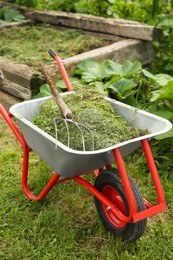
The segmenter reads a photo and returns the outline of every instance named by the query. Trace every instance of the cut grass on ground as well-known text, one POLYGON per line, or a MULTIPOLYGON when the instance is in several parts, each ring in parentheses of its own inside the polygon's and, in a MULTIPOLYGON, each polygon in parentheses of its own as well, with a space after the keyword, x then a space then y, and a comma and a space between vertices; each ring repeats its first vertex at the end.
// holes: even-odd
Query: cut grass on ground
POLYGON ((0 56, 19 62, 24 63, 31 65, 38 66, 40 62, 47 63, 52 61, 52 59, 47 53, 48 49, 52 49, 63 59, 69 57, 104 46, 109 44, 109 41, 102 39, 104 38, 94 36, 83 32, 79 30, 75 29, 70 29, 62 31, 45 24, 44 26, 24 26, 11 28, 7 28, 1 29, 0 56))
MULTIPOLYGON (((173 239, 172 235, 173 225, 173 207, 172 203, 173 191, 173 185, 171 180, 162 176, 162 181, 169 210, 148 219, 148 225, 144 234, 138 241, 131 243, 123 243, 119 238, 117 239, 105 230, 98 216, 94 205, 93 196, 86 190, 72 181, 60 184, 54 187, 44 200, 37 202, 29 201, 25 196, 21 188, 21 163, 22 155, 20 145, 7 125, 0 115, 0 187, 1 191, 0 202, 0 259, 42 259, 46 260, 60 259, 65 260, 86 259, 113 260, 118 259, 122 260, 127 259, 144 259, 173 260, 173 239)), ((30 175, 30 187, 38 194, 49 179, 52 173, 51 169, 35 155, 31 153, 31 160, 29 169, 30 175)), ((130 173, 141 187, 142 193, 147 196, 151 195, 153 199, 153 186, 150 187, 149 176, 145 173, 146 169, 140 167, 136 160, 144 160, 137 154, 128 160, 128 169, 130 173)), ((94 178, 88 175, 89 180, 94 178)))

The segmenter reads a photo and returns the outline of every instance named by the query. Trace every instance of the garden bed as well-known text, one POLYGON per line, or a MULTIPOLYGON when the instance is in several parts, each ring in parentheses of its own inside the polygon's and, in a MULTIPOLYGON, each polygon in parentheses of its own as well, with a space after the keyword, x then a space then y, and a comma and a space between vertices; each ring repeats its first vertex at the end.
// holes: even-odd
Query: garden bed
POLYGON ((54 49, 59 55, 62 59, 66 58, 88 51, 108 45, 110 41, 97 36, 91 35, 76 29, 71 29, 61 30, 51 26, 41 24, 43 25, 37 25, 17 26, 10 28, 6 28, 1 31, 0 56, 5 58, 32 66, 37 68, 40 62, 47 63, 51 62, 52 58, 47 54, 47 50, 50 48, 54 49))
MULTIPOLYGON (((137 60, 141 61, 143 65, 149 64, 153 58, 153 50, 151 41, 157 39, 160 35, 160 30, 157 29, 151 26, 143 25, 136 22, 119 19, 109 19, 100 17, 96 17, 88 15, 73 14, 58 12, 29 10, 24 7, 15 6, 31 23, 42 23, 46 30, 48 26, 57 28, 65 31, 70 29, 73 31, 77 29, 84 31, 87 38, 94 37, 99 38, 103 45, 99 45, 97 40, 92 44, 92 48, 83 49, 83 46, 79 45, 81 41, 76 43, 76 52, 63 54, 61 48, 55 50, 61 57, 69 75, 73 75, 76 64, 83 60, 90 58, 95 58, 102 62, 105 59, 111 59, 118 62, 122 62, 127 59, 131 61, 137 60)), ((0 90, 9 93, 14 96, 21 99, 28 99, 37 92, 40 86, 44 81, 37 67, 32 66, 31 62, 26 58, 18 57, 22 54, 16 54, 12 57, 8 57, 9 53, 8 50, 9 44, 0 49, 6 48, 4 50, 6 58, 3 56, 0 57, 0 71, 1 77, 0 90)), ((47 53, 47 47, 40 46, 41 52, 41 62, 46 63, 46 68, 51 74, 56 81, 60 76, 57 71, 56 65, 51 59, 47 53)), ((19 43, 20 48, 24 48, 28 55, 32 57, 31 50, 33 46, 27 47, 22 43, 24 36, 19 43)), ((66 39, 63 44, 64 53, 70 48, 66 46, 66 39)), ((50 48, 55 49, 53 47, 54 34, 53 40, 49 40, 50 44, 50 48)), ((0 6, 9 5, 9 4, 0 1, 0 6)), ((3 29, 1 25, 1 31, 7 31, 10 29, 3 29)), ((20 22, 18 29, 21 27, 22 22, 20 22)), ((49 37, 45 37, 44 41, 49 37)), ((5 24, 4 28, 8 26, 5 24)), ((10 30, 14 30, 11 27, 10 30)))

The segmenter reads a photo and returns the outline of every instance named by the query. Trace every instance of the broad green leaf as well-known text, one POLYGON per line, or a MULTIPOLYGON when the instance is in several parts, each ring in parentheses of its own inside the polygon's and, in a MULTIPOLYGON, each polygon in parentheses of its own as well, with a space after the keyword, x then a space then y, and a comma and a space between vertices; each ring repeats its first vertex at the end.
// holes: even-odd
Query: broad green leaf
POLYGON ((157 82, 160 86, 164 86, 171 80, 173 80, 173 77, 169 76, 171 75, 165 74, 158 74, 154 75, 146 70, 144 69, 142 69, 142 71, 145 76, 146 77, 152 79, 157 82))
POLYGON ((40 92, 35 95, 31 97, 33 98, 31 99, 35 99, 39 98, 44 97, 44 94, 40 92))
POLYGON ((155 77, 156 81, 159 85, 164 86, 170 81, 173 80, 173 77, 169 76, 171 75, 163 74, 156 74, 155 77))
POLYGON ((173 71, 173 67, 172 63, 168 63, 165 67, 165 70, 169 71, 173 71))
POLYGON ((76 72, 74 73, 81 75, 81 77, 84 81, 88 83, 93 81, 102 80, 105 76, 104 70, 102 66, 94 59, 90 59, 83 61, 78 64, 76 68, 76 72))
POLYGON ((14 21, 18 21, 22 19, 25 19, 25 17, 18 12, 18 11, 14 9, 6 8, 4 12, 4 20, 7 21, 11 22, 14 21))
POLYGON ((141 108, 141 104, 132 96, 134 95, 130 96, 126 97, 128 98, 123 99, 123 103, 130 105, 137 108, 141 108))
POLYGON ((122 93, 112 86, 111 87, 110 85, 109 90, 112 89, 115 93, 116 91, 119 100, 128 99, 126 98, 134 94, 134 91, 132 90, 127 90, 126 92, 122 93))
POLYGON ((40 92, 45 96, 50 96, 51 94, 52 93, 50 88, 48 84, 43 84, 40 88, 40 92))
POLYGON ((142 67, 141 63, 138 61, 136 61, 133 63, 127 60, 123 63, 122 68, 122 76, 128 76, 133 75, 133 74, 138 72, 141 71, 142 67))
MULTIPOLYGON (((162 110, 158 111, 155 111, 154 114, 162 117, 170 121, 172 121, 173 119, 173 112, 172 112, 168 110, 162 110)), ((169 138, 173 137, 173 127, 171 130, 161 135, 155 137, 155 139, 160 140, 167 138, 169 138)))
POLYGON ((113 83, 112 86, 116 88, 120 93, 123 93, 127 91, 128 90, 132 89, 136 87, 136 83, 133 81, 129 79, 127 79, 121 78, 121 79, 113 83))
POLYGON ((151 94, 150 102, 154 102, 159 99, 161 90, 160 89, 158 90, 152 91, 151 94))
POLYGON ((132 80, 128 79, 125 79, 123 78, 118 81, 117 81, 108 87, 108 89, 111 89, 115 91, 116 93, 117 91, 118 96, 120 99, 124 99, 133 94, 136 92, 134 89, 136 86, 136 85, 132 80))
POLYGON ((76 67, 75 74, 81 75, 82 73, 88 70, 88 68, 92 68, 96 66, 97 67, 101 65, 93 58, 89 58, 89 59, 79 62, 76 67))
POLYGON ((106 80, 105 87, 108 87, 117 81, 118 81, 122 78, 118 75, 116 76, 111 78, 111 80, 107 81, 106 80))
POLYGON ((173 136, 173 127, 171 130, 166 133, 163 134, 155 137, 156 138, 154 139, 161 140, 168 138, 172 138, 173 136))
POLYGON ((142 69, 142 71, 145 77, 152 79, 156 81, 155 75, 154 75, 145 69, 142 69))
POLYGON ((164 99, 173 100, 173 80, 171 81, 169 81, 167 85, 163 87, 162 87, 159 98, 162 99, 164 99))
POLYGON ((69 79, 71 83, 73 89, 74 88, 77 86, 83 85, 82 84, 81 82, 78 78, 74 77, 70 77, 69 79))
POLYGON ((43 97, 52 95, 51 94, 51 91, 49 85, 47 84, 43 84, 40 88, 40 92, 32 97, 32 99, 43 97))
POLYGON ((65 83, 64 80, 59 80, 56 84, 56 88, 66 90, 67 88, 65 83))
POLYGON ((99 81, 96 81, 89 84, 90 87, 93 87, 101 93, 102 95, 107 96, 108 96, 108 91, 105 90, 105 85, 104 87, 105 84, 104 83, 99 81))
POLYGON ((83 82, 87 82, 87 83, 101 79, 100 77, 100 73, 99 68, 97 68, 95 67, 94 69, 89 71, 83 72, 82 77, 82 79, 85 81, 83 82))
MULTIPOLYGON (((56 88, 57 88, 62 92, 67 91, 67 87, 64 81, 65 80, 59 80, 56 84, 56 88)), ((71 83, 72 87, 72 88, 76 86, 77 85, 79 85, 79 82, 81 84, 78 78, 72 77, 69 78, 69 79, 71 83)))
POLYGON ((162 18, 162 20, 159 24, 159 26, 164 27, 172 27, 173 29, 173 16, 171 13, 170 15, 166 15, 166 16, 162 18))
POLYGON ((158 110, 160 111, 155 111, 153 112, 154 114, 164 118, 171 121, 172 119, 173 121, 173 112, 172 112, 168 110, 158 110))
POLYGON ((116 62, 114 62, 110 60, 106 60, 101 64, 103 65, 106 76, 122 75, 122 65, 116 62))

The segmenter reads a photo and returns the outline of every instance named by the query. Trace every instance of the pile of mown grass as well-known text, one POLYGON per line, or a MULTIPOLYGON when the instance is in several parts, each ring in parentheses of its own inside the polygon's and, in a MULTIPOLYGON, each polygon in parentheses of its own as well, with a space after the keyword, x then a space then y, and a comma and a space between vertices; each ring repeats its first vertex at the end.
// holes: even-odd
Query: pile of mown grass
POLYGON ((12 60, 17 61, 24 62, 29 65, 37 65, 41 62, 51 62, 52 60, 47 53, 48 48, 54 49, 58 54, 61 58, 65 58, 69 57, 107 45, 108 41, 98 37, 85 33, 80 30, 74 29, 68 29, 63 31, 56 28, 44 25, 46 26, 25 26, 9 28, 5 28, 0 31, 1 36, 0 45, 0 55, 12 60))
MULTIPOLYGON (((116 144, 136 137, 142 135, 146 134, 142 130, 134 128, 131 124, 114 112, 114 110, 110 103, 106 101, 102 95, 98 92, 90 88, 80 88, 74 94, 65 96, 64 99, 68 106, 72 110, 73 116, 73 121, 77 122, 84 125, 90 129, 94 138, 94 150, 102 149, 116 144)), ((62 112, 53 98, 46 101, 41 105, 39 115, 34 119, 33 123, 46 132, 55 138, 54 118, 63 118, 62 112)), ((81 138, 81 134, 77 127, 71 124, 69 125, 70 137, 70 148, 77 150, 83 150, 81 138)), ((58 140, 67 146, 67 140, 68 140, 66 127, 64 121, 60 121, 58 120, 56 124, 58 129, 58 140)), ((92 145, 91 136, 89 132, 84 130, 85 144, 88 151, 92 150, 92 145)))

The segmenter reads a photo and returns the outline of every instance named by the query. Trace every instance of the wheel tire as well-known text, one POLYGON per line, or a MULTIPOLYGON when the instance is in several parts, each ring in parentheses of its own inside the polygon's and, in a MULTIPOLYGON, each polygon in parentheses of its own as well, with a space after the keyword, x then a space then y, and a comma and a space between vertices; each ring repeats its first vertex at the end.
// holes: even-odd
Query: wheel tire
MULTIPOLYGON (((104 196, 117 206, 122 213, 128 216, 129 212, 129 208, 128 204, 120 176, 117 169, 113 168, 109 168, 101 172, 96 179, 94 184, 95 188, 101 192, 104 196)), ((97 211, 103 222, 106 229, 112 233, 117 236, 122 236, 123 241, 134 241, 138 239, 143 233, 145 229, 147 223, 147 219, 142 220, 134 223, 125 223, 119 220, 115 217, 111 211, 107 211, 105 206, 95 197, 94 198, 97 211)), ((139 212, 145 210, 145 206, 144 201, 136 184, 130 176, 129 178, 130 184, 133 191, 137 206, 137 211, 139 212)))

